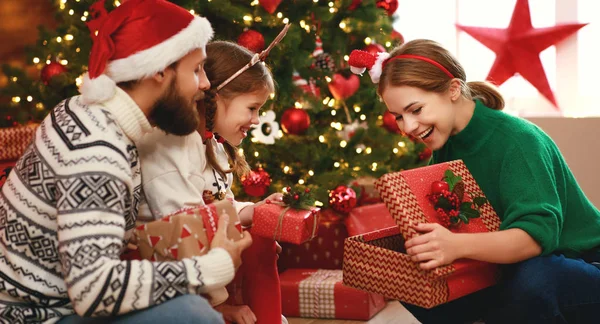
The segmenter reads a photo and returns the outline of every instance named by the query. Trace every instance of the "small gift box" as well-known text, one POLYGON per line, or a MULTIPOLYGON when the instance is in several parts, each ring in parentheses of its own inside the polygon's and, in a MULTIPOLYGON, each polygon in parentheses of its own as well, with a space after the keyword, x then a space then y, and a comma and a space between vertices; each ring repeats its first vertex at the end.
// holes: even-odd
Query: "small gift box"
POLYGON ((0 162, 0 189, 6 180, 7 180, 8 176, 8 175, 14 166, 15 164, 14 160, 13 162, 0 162))
POLYGON ((36 127, 37 129, 38 124, 28 124, 28 125, 6 128, 0 128, 0 161, 10 161, 19 159, 34 138, 36 127))
POLYGON ((388 228, 396 225, 394 220, 384 203, 379 203, 377 204, 362 206, 354 208, 344 220, 344 222, 347 228, 349 236, 353 236, 370 232, 381 229, 388 228))
POLYGON ((225 200, 208 205, 190 208, 182 210, 158 220, 139 226, 134 230, 134 235, 140 257, 153 261, 177 260, 206 254, 210 248, 210 244, 217 230, 219 214, 226 212, 229 216, 228 235, 229 239, 237 240, 241 239, 241 226, 235 209, 231 201, 225 200))
POLYGON ((250 231, 253 235, 258 235, 262 237, 271 238, 277 241, 281 241, 296 244, 300 244, 314 238, 317 232, 320 208, 313 207, 306 209, 299 209, 293 208, 285 204, 276 202, 271 202, 256 206, 254 210, 253 225, 250 231))
POLYGON ((290 269, 280 275, 282 303, 282 311, 285 316, 296 317, 329 318, 357 320, 368 320, 385 307, 386 303, 383 296, 348 287, 342 284, 342 270, 306 269, 290 269))
POLYGON ((470 173, 462 161, 458 160, 405 171, 387 174, 382 177, 375 183, 397 226, 351 237, 345 240, 343 269, 344 273, 344 284, 422 307, 429 308, 458 298, 495 284, 497 279, 498 271, 497 265, 473 260, 460 259, 451 264, 428 271, 421 270, 418 264, 411 261, 404 248, 405 241, 418 235, 412 226, 419 223, 434 222, 448 226, 452 232, 467 233, 498 231, 500 224, 499 218, 470 173))
POLYGON ((344 239, 349 237, 341 216, 329 209, 320 211, 319 222, 317 232, 317 236, 313 239, 300 245, 288 243, 282 243, 282 252, 278 260, 278 270, 283 271, 289 268, 333 269, 341 269, 343 256, 343 247, 344 239))
POLYGON ((356 191, 358 199, 357 200, 357 206, 381 203, 381 199, 379 193, 375 187, 375 182, 377 179, 369 176, 365 176, 356 179, 350 182, 350 186, 356 191))

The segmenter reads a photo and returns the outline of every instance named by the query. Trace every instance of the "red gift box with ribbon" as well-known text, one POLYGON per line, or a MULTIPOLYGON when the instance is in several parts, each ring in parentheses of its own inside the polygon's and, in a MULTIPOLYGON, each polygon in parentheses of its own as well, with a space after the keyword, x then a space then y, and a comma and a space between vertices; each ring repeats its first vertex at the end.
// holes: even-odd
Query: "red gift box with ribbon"
POLYGON ((273 202, 264 204, 260 204, 254 208, 253 224, 250 230, 251 234, 267 238, 272 238, 277 241, 281 241, 296 244, 300 244, 314 238, 317 232, 320 208, 313 207, 309 209, 295 209, 281 203, 273 202))
POLYGON ((412 224, 436 222, 448 226, 451 231, 458 233, 469 233, 497 231, 501 221, 461 159, 405 171, 383 175, 375 184, 397 225, 389 228, 351 237, 345 240, 343 269, 344 273, 344 284, 357 288, 381 294, 388 297, 426 308, 430 308, 456 299, 495 284, 498 278, 498 265, 478 261, 463 259, 457 260, 451 264, 428 271, 421 270, 405 252, 404 242, 418 235, 412 224))
POLYGON ((287 269, 292 268, 329 269, 342 269, 342 264, 344 239, 348 237, 348 233, 340 215, 329 209, 320 211, 319 221, 316 238, 299 245, 288 243, 281 243, 282 251, 278 260, 278 268, 281 272, 287 269))
POLYGON ((331 318, 355 320, 369 320, 387 304, 382 296, 342 285, 342 270, 304 269, 290 269, 280 275, 283 315, 293 317, 331 318))
POLYGON ((370 232, 377 230, 395 226, 396 224, 387 207, 384 203, 362 206, 354 208, 344 220, 349 236, 353 236, 370 232))

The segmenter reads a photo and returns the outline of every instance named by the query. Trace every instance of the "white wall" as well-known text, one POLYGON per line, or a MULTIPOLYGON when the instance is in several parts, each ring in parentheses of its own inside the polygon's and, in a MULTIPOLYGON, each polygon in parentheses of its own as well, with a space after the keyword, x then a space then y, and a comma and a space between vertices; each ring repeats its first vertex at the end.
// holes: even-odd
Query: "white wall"
POLYGON ((600 208, 600 118, 576 118, 554 117, 529 117, 527 119, 539 126, 555 141, 565 158, 568 164, 575 176, 579 184, 588 197, 597 208, 600 208))

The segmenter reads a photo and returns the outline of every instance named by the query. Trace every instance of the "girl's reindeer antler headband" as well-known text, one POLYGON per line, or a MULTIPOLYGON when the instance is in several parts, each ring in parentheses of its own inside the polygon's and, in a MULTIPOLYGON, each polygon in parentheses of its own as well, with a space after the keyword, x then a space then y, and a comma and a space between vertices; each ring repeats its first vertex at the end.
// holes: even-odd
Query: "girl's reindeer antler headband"
POLYGON ((271 50, 281 41, 286 34, 291 25, 290 24, 286 24, 283 29, 275 39, 271 43, 267 48, 260 53, 256 53, 248 64, 245 65, 239 70, 227 79, 216 88, 217 93, 220 90, 238 76, 259 62, 264 61, 268 55, 271 50))
POLYGON ((449 77, 453 80, 454 76, 448 70, 439 63, 429 58, 423 56, 407 54, 398 55, 390 58, 390 54, 386 52, 380 52, 375 55, 365 51, 359 50, 353 50, 350 55, 348 62, 353 73, 362 75, 366 69, 369 69, 369 74, 373 83, 378 83, 380 79, 383 68, 389 61, 396 59, 402 59, 404 58, 420 60, 431 64, 437 67, 449 77))

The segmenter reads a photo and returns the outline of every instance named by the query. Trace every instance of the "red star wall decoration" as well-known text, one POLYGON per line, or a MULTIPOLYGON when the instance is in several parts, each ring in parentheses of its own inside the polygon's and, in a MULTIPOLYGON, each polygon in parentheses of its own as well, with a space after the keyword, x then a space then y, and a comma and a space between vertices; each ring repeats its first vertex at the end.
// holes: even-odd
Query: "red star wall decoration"
POLYGON ((557 103, 548 81, 539 56, 540 52, 553 45, 558 43, 576 32, 587 24, 563 24, 545 28, 533 28, 532 25, 528 0, 517 0, 509 26, 505 29, 462 26, 457 24, 457 28, 465 32, 496 53, 496 58, 486 79, 496 84, 500 85, 514 75, 518 73, 529 82, 558 109, 557 103))

